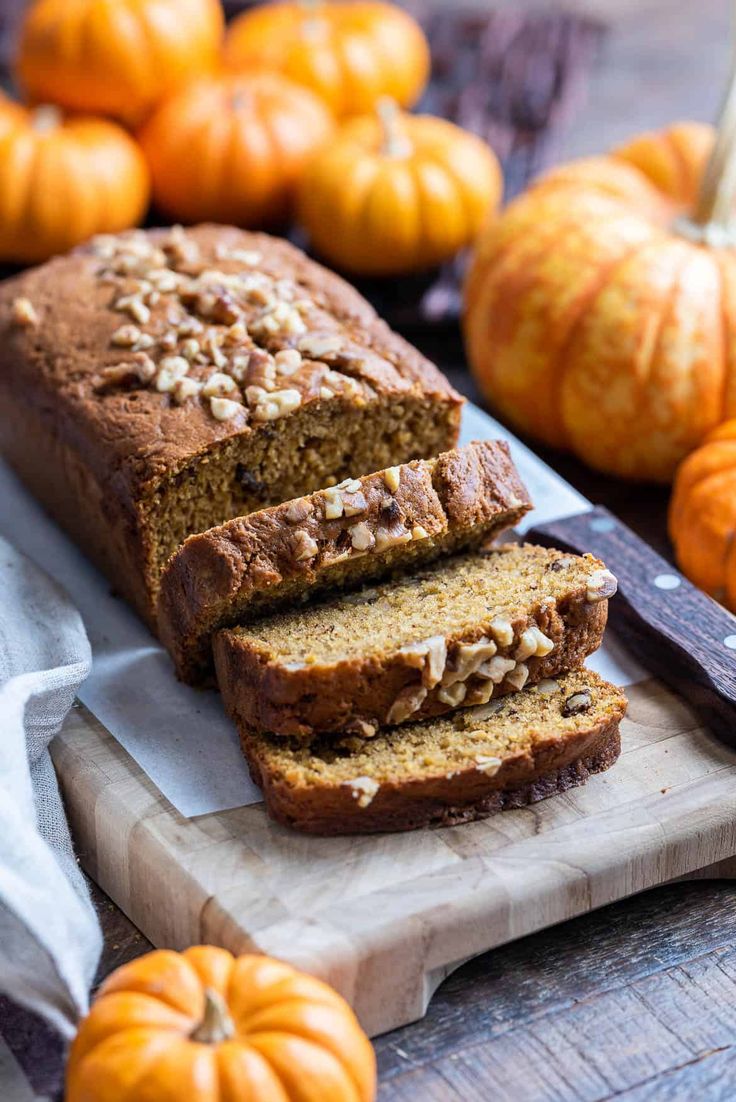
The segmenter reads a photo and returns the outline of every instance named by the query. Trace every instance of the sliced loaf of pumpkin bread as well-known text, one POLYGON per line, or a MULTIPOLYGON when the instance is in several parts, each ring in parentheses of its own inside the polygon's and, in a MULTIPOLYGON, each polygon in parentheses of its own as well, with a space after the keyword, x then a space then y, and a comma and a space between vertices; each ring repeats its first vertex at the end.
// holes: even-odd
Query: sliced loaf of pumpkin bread
POLYGON ((607 618, 607 598, 615 592, 616 580, 593 555, 580 557, 541 547, 511 545, 448 557, 415 573, 217 633, 212 639, 218 683, 226 708, 238 724, 309 741, 317 734, 345 731, 372 738, 378 728, 439 715, 461 705, 484 704, 490 699, 578 667, 600 645, 607 618))
POLYGON ((307 747, 280 737, 241 729, 241 741, 254 781, 262 788, 268 813, 278 822, 307 833, 325 835, 401 831, 428 825, 449 825, 482 818, 507 808, 523 806, 585 782, 589 775, 613 765, 620 751, 619 724, 627 708, 623 692, 584 669, 474 708, 382 731, 373 739, 320 740, 307 747))
POLYGON ((159 634, 173 657, 179 677, 193 684, 207 679, 212 669, 211 637, 214 631, 299 602, 324 591, 351 587, 409 569, 453 550, 476 546, 517 523, 530 507, 529 497, 502 441, 484 441, 447 452, 431 460, 419 460, 363 477, 236 519, 189 538, 171 558, 162 577, 159 601, 159 634))

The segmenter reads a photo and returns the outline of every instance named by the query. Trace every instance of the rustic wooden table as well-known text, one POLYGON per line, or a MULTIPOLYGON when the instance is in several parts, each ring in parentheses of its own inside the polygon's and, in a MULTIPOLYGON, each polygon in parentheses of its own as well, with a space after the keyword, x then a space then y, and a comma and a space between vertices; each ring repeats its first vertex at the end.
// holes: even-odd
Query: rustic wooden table
MULTIPOLYGON (((381 1102, 506 1102, 586 1102, 614 1098, 635 1102, 732 1102, 736 1097, 736 901, 732 882, 726 879, 673 884, 620 903, 484 955, 458 970, 437 992, 423 1021, 377 1039, 381 1102)), ((634 131, 679 117, 712 118, 728 63, 728 0, 575 0, 573 6, 597 13, 611 25, 605 51, 574 130, 566 136, 565 154, 579 155, 619 140, 634 131)), ((64 1047, 37 1019, 0 999, 0 1097, 7 1102, 60 1098, 64 1047)), ((566 457, 543 455, 590 499, 607 505, 662 552, 668 555, 665 521, 667 493, 659 488, 635 488, 597 476, 566 457)), ((94 889, 106 940, 100 976, 149 948, 148 943, 111 902, 94 889)), ((474 397, 456 340, 449 339, 432 350, 460 390, 474 397)))

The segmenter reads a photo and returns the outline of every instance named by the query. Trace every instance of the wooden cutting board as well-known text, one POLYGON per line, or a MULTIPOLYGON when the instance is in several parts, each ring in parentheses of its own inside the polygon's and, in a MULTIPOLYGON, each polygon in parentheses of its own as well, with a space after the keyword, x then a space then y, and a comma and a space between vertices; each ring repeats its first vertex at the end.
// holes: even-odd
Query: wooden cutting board
POLYGON ((303 837, 269 822, 261 804, 187 819, 180 815, 117 742, 81 704, 73 710, 52 751, 82 865, 153 943, 176 948, 207 941, 237 952, 260 951, 282 957, 328 981, 350 1001, 371 1036, 422 1017, 437 985, 463 960, 508 941, 672 879, 688 875, 736 856, 736 753, 712 738, 685 704, 654 679, 629 688, 630 710, 622 728, 623 752, 617 766, 581 787, 524 809, 505 812, 483 822, 397 835, 328 839, 303 837))

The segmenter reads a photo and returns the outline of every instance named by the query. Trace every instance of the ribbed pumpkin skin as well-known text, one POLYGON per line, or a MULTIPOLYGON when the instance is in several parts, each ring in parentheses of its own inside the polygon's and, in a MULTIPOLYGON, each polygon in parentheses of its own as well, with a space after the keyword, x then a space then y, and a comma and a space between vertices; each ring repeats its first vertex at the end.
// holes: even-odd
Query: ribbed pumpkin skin
POLYGON ((701 247, 676 231, 676 218, 692 211, 714 133, 708 127, 682 123, 660 133, 644 135, 610 155, 575 162, 552 171, 512 204, 481 239, 466 285, 464 328, 469 359, 479 386, 490 403, 518 429, 553 446, 571 450, 590 465, 608 473, 640 480, 670 481, 678 463, 712 427, 736 412, 736 250, 701 247))
POLYGON ((139 123, 156 104, 186 80, 215 68, 223 36, 223 15, 219 0, 36 0, 29 7, 21 34, 16 71, 21 85, 31 100, 55 102, 71 110, 113 115, 131 125, 139 123))
POLYGON ((484 142, 447 121, 428 116, 401 116, 396 122, 399 141, 408 140, 410 151, 403 155, 382 153, 383 129, 375 115, 349 121, 329 145, 318 152, 308 165, 299 188, 298 216, 319 254, 346 272, 367 275, 387 275, 424 270, 449 258, 461 248, 473 242, 498 203, 502 188, 501 172, 494 154, 484 142))
POLYGON ((690 455, 679 468, 675 479, 669 514, 669 528, 679 567, 695 584, 726 604, 736 613, 736 420, 730 420, 711 432, 701 446, 690 455))
POLYGON ((313 5, 286 2, 260 5, 238 16, 231 24, 226 38, 225 55, 227 64, 237 70, 246 72, 261 68, 279 71, 291 79, 312 89, 326 101, 337 117, 343 117, 370 112, 380 96, 389 96, 404 107, 414 105, 425 87, 429 73, 429 50, 422 30, 409 14, 392 4, 365 0, 332 1, 313 5))
POLYGON ((211 220, 236 224, 244 227, 275 226, 286 219, 290 211, 296 184, 310 155, 330 136, 334 123, 328 110, 316 95, 276 74, 260 73, 249 76, 229 75, 199 80, 168 99, 152 116, 139 135, 152 172, 156 206, 169 217, 184 222, 211 220))
POLYGON ((114 233, 138 224, 146 211, 150 191, 148 170, 142 152, 125 131, 115 123, 95 118, 73 117, 63 120, 53 107, 29 111, 6 101, 0 104, 0 238, 0 261, 31 264, 65 251, 96 233, 114 233))
POLYGON ((165 949, 150 953, 115 971, 102 986, 72 1046, 67 1072, 66 1102, 286 1102, 372 1102, 375 1096, 375 1057, 349 1006, 330 987, 278 961, 262 956, 234 957, 224 950, 201 945, 179 954, 165 949), (189 1038, 203 1019, 206 987, 212 989, 223 998, 236 1030, 233 1038, 209 1044, 189 1038))

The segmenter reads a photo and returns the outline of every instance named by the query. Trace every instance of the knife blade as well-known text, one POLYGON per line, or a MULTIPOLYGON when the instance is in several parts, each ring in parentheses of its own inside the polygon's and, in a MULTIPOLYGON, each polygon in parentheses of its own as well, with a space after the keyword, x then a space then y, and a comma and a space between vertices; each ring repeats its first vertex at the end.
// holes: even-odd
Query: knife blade
POLYGON ((716 736, 736 748, 736 617, 706 594, 696 588, 681 573, 603 506, 594 506, 493 418, 469 404, 464 412, 461 440, 496 438, 507 439, 515 463, 534 501, 534 509, 517 529, 529 541, 581 554, 588 552, 603 560, 619 581, 618 595, 609 604, 609 622, 638 663, 686 699, 716 736))

